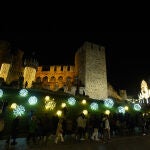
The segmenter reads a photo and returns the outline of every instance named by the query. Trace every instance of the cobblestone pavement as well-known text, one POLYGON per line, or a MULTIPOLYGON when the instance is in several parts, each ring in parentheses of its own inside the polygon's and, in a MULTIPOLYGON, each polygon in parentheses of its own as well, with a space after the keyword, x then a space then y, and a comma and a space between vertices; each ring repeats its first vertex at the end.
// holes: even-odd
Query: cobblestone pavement
POLYGON ((71 138, 67 138, 64 143, 59 142, 58 144, 55 144, 53 138, 48 139, 48 142, 46 143, 42 141, 38 143, 34 144, 32 142, 28 143, 27 143, 25 138, 17 138, 17 143, 14 147, 14 145, 8 145, 5 140, 0 140, 0 150, 137 150, 150 149, 150 136, 148 135, 144 136, 138 136, 126 137, 122 137, 112 138, 112 140, 110 142, 106 143, 102 143, 102 141, 93 141, 89 140, 81 141, 76 141, 75 139, 71 138))

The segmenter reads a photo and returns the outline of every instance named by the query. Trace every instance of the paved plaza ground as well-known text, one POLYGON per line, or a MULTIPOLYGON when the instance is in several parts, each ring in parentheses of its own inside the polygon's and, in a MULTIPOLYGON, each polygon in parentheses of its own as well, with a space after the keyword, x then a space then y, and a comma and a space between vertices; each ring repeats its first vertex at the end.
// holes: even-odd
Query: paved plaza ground
POLYGON ((47 144, 46 144, 43 142, 37 143, 39 144, 26 143, 26 139, 24 138, 17 138, 17 144, 14 146, 6 144, 5 140, 0 140, 0 150, 143 150, 150 149, 150 135, 145 135, 147 136, 140 136, 122 137, 118 137, 112 138, 112 140, 108 143, 103 143, 100 141, 93 141, 89 140, 81 141, 77 141, 74 139, 70 138, 66 139, 64 143, 61 143, 55 144, 53 138, 48 140, 47 144))

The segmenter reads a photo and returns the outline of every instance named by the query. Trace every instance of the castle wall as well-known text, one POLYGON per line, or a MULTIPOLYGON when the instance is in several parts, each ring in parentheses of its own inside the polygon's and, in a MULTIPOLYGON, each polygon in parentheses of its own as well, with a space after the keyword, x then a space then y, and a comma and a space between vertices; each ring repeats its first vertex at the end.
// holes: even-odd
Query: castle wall
POLYGON ((94 99, 100 99, 98 100, 104 99, 108 97, 107 88, 107 81, 106 68, 105 49, 104 47, 94 44, 87 42, 85 42, 83 46, 77 51, 75 61, 79 61, 80 62, 75 62, 79 68, 76 68, 79 74, 78 76, 81 81, 85 86, 85 94, 94 99))
POLYGON ((70 84, 70 87, 74 81, 75 73, 75 67, 73 66, 49 66, 49 70, 45 71, 43 71, 43 67, 41 66, 39 67, 38 67, 35 78, 38 79, 36 78, 41 78, 41 81, 44 81, 44 86, 45 86, 49 85, 49 89, 53 90, 57 90, 65 85, 70 84), (45 79, 47 78, 47 80, 43 80, 45 79))

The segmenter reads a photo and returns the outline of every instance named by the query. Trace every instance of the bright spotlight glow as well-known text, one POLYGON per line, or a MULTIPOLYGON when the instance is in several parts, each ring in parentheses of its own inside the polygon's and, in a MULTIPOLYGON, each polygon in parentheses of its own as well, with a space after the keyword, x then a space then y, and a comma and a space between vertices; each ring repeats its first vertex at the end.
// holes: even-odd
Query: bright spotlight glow
POLYGON ((105 113, 107 115, 111 114, 110 113, 110 110, 106 110, 105 113))
POLYGON ((83 110, 83 114, 86 115, 88 114, 88 111, 87 110, 83 110))
POLYGON ((62 111, 60 110, 59 110, 55 113, 59 116, 63 115, 62 114, 62 111))
POLYGON ((3 95, 3 91, 4 90, 0 89, 0 97, 4 96, 3 95))
POLYGON ((16 103, 12 103, 10 107, 12 108, 10 109, 16 109, 17 108, 17 104, 16 103))
POLYGON ((23 97, 27 96, 28 95, 28 91, 26 89, 22 89, 19 91, 19 95, 23 97))
POLYGON ((62 108, 66 107, 66 103, 62 103, 61 106, 62 108))
POLYGON ((49 95, 48 97, 47 95, 45 98, 45 101, 49 101, 50 99, 49 95))
POLYGON ((20 105, 16 107, 17 108, 13 110, 14 115, 17 116, 22 116, 24 114, 25 110, 24 106, 20 105))
POLYGON ((33 96, 31 96, 28 100, 29 104, 32 105, 36 104, 37 102, 37 97, 33 96))
POLYGON ((128 106, 126 106, 124 107, 127 112, 129 108, 128 107, 128 106))
POLYGON ((105 107, 112 108, 114 104, 114 101, 112 99, 108 98, 109 99, 104 100, 104 103, 105 107))
POLYGON ((139 111, 141 110, 141 106, 138 104, 134 104, 134 110, 139 111))
POLYGON ((82 100, 82 104, 86 104, 86 100, 82 100))
POLYGON ((73 97, 71 97, 68 99, 68 103, 71 105, 75 105, 76 101, 77 100, 73 97))
POLYGON ((93 110, 98 110, 98 104, 96 102, 92 102, 90 105, 90 108, 93 110))

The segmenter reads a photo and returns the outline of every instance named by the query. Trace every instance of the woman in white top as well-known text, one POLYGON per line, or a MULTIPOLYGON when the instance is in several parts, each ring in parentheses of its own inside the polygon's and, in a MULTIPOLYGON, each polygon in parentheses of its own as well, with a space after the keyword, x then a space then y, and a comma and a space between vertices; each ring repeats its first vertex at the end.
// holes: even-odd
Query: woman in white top
POLYGON ((110 126, 109 122, 108 115, 105 115, 104 119, 103 117, 105 124, 105 125, 104 129, 107 135, 107 139, 110 140, 110 126))

